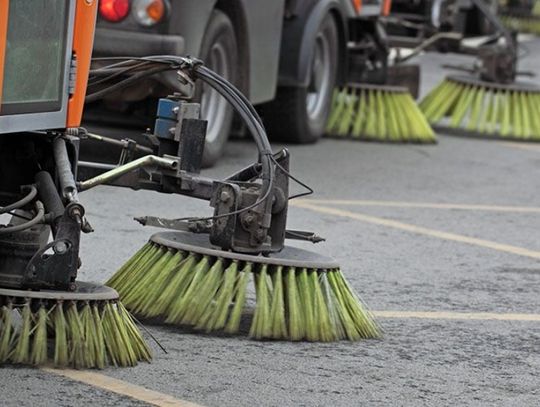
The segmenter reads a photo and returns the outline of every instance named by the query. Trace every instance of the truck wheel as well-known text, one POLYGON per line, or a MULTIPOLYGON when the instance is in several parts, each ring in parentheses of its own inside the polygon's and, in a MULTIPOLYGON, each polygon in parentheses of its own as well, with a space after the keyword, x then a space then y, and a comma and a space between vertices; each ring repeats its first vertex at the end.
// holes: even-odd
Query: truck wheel
POLYGON ((273 140, 304 144, 316 142, 324 134, 329 113, 333 91, 336 82, 339 40, 337 27, 334 19, 329 13, 321 23, 316 35, 312 59, 308 74, 309 78, 308 87, 284 87, 278 88, 275 100, 264 106, 262 111, 269 134, 273 140))
MULTIPOLYGON (((214 10, 209 22, 202 42, 200 56, 206 66, 233 83, 236 79, 236 65, 238 58, 238 47, 234 29, 231 21, 226 14, 218 10, 214 10)), ((203 166, 208 167, 216 163, 222 154, 230 132, 233 118, 233 110, 226 100, 208 85, 200 83, 197 87, 195 97, 201 104, 201 117, 208 121, 208 126, 203 158, 203 166)))

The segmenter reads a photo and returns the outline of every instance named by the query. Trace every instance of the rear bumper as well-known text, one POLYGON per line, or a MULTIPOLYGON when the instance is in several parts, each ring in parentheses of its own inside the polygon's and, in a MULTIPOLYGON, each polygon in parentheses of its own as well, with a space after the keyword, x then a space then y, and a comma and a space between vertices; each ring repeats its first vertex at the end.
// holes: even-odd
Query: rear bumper
POLYGON ((101 28, 97 28, 94 41, 94 55, 99 56, 127 56, 140 57, 154 55, 183 55, 185 48, 185 41, 182 36, 174 35, 165 35, 159 34, 101 28))

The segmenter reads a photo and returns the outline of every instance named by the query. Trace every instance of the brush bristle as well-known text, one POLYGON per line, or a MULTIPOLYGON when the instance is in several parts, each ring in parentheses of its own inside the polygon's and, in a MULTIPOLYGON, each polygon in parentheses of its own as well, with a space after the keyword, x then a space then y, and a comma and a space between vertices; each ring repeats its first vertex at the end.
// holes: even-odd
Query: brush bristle
POLYGON ((189 326, 195 329, 207 332, 222 331, 229 334, 239 334, 242 316, 248 314, 245 306, 250 276, 253 275, 256 303, 248 336, 257 339, 332 341, 343 339, 355 340, 381 337, 381 331, 366 307, 352 291, 340 270, 312 270, 235 261, 189 253, 175 253, 152 242, 152 249, 145 248, 145 255, 141 257, 139 252, 115 276, 111 279, 112 285, 124 299, 125 306, 140 317, 147 318, 157 317, 169 324, 189 326), (145 293, 145 298, 152 299, 152 304, 147 304, 135 293, 145 293), (140 285, 129 284, 126 276, 138 281, 140 285), (157 281, 157 286, 148 281, 157 281))
POLYGON ((430 122, 435 125, 444 126, 451 129, 461 129, 466 134, 472 134, 535 141, 540 140, 540 93, 531 91, 519 90, 503 90, 492 87, 457 82, 450 79, 446 79, 423 99, 420 107, 430 122))
POLYGON ((364 140, 390 142, 432 143, 436 142, 435 134, 414 100, 408 92, 356 87, 346 88, 334 91, 331 111, 327 126, 327 135, 334 137, 345 137, 364 140))
POLYGON ((540 19, 538 15, 526 16, 520 16, 508 14, 498 16, 505 27, 511 30, 520 32, 521 33, 528 33, 533 34, 540 35, 540 19))
POLYGON ((10 297, 0 297, 1 306, 0 311, 0 363, 22 364, 35 366, 53 364, 58 367, 87 368, 104 368, 108 364, 119 366, 133 366, 139 361, 150 361, 151 357, 150 351, 129 313, 118 301, 60 301, 29 299, 19 302, 10 297), (20 315, 14 318, 15 313, 20 315))

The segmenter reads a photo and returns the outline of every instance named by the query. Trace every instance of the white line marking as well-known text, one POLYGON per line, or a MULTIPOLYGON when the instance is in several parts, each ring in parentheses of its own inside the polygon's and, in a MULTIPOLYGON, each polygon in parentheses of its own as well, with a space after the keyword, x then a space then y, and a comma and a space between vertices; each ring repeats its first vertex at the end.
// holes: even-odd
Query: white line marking
POLYGON ((540 259, 540 252, 506 244, 499 243, 491 241, 427 228, 401 222, 340 209, 321 206, 305 201, 297 201, 291 203, 291 205, 321 213, 348 218, 368 223, 397 229, 413 233, 461 243, 463 243, 513 254, 536 259, 540 259))
POLYGON ((87 384, 94 387, 138 400, 155 406, 164 407, 200 407, 200 405, 190 402, 174 398, 174 397, 151 390, 145 388, 140 386, 91 371, 83 371, 67 369, 41 368, 43 371, 68 378, 75 381, 87 384))

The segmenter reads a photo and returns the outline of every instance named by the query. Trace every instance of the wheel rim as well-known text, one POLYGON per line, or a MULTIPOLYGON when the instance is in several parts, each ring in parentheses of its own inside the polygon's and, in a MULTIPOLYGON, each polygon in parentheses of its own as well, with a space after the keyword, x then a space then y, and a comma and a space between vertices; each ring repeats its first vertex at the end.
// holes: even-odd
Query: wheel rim
MULTIPOLYGON (((202 88, 201 105, 201 114, 202 118, 208 121, 208 125, 206 139, 207 142, 212 142, 217 139, 226 116, 227 108, 227 102, 217 91, 205 83, 202 88)), ((226 79, 230 77, 230 69, 228 62, 226 50, 223 44, 219 43, 215 43, 211 48, 205 64, 215 72, 226 79)))
POLYGON ((332 90, 332 80, 331 57, 332 53, 330 47, 330 41, 326 31, 318 32, 315 45, 314 55, 312 60, 308 92, 306 100, 307 108, 307 112, 310 119, 317 119, 324 113, 329 95, 332 90))

